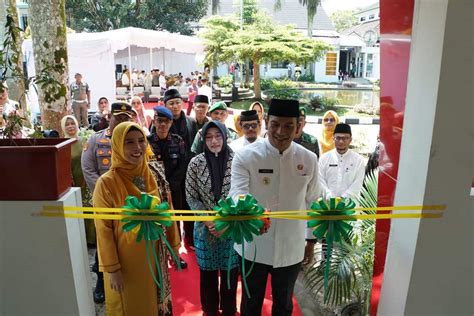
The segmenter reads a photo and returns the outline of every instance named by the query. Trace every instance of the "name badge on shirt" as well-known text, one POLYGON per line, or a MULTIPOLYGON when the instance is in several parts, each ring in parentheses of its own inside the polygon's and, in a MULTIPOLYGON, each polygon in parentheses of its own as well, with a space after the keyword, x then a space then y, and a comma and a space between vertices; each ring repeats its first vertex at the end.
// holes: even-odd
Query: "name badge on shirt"
POLYGON ((273 174, 273 169, 259 169, 258 172, 259 173, 269 174, 273 174))
POLYGON ((329 164, 329 167, 336 167, 339 165, 335 164, 329 164))

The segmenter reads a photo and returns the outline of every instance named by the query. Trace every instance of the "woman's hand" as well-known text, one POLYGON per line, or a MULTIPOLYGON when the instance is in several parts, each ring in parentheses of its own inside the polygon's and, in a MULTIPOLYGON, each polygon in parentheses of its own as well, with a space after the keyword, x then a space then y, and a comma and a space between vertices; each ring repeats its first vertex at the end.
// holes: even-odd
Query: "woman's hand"
POLYGON ((215 228, 215 223, 212 221, 205 221, 204 223, 208 229, 211 234, 217 237, 218 237, 217 232, 215 228))
POLYGON ((109 274, 109 280, 111 289, 117 291, 118 293, 122 293, 124 289, 124 285, 123 276, 121 270, 118 270, 118 271, 110 273, 109 274))

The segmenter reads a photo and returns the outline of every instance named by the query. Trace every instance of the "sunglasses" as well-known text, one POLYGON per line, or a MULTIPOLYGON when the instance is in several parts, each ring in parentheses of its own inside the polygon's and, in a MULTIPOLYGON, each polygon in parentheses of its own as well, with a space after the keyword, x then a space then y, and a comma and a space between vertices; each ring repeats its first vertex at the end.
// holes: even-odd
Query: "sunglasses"
POLYGON ((324 122, 335 122, 335 119, 333 118, 326 118, 325 117, 324 122))
POLYGON ((242 127, 244 130, 255 129, 253 130, 257 129, 258 125, 257 123, 252 123, 250 124, 243 124, 242 127))

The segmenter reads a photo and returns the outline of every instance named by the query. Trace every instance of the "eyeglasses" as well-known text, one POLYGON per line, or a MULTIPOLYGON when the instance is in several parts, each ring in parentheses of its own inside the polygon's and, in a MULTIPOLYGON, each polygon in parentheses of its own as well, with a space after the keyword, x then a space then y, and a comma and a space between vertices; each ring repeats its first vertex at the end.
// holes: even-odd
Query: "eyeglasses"
POLYGON ((155 123, 159 125, 162 124, 166 125, 167 124, 172 120, 170 120, 166 118, 161 118, 155 117, 154 120, 155 123))
POLYGON ((258 125, 258 123, 251 123, 249 124, 242 124, 242 127, 244 130, 255 129, 253 130, 257 129, 258 125))
POLYGON ((333 118, 326 118, 325 117, 324 122, 335 122, 335 119, 333 118))
POLYGON ((222 135, 221 134, 217 134, 213 136, 211 135, 209 135, 205 137, 206 142, 208 141, 212 141, 214 138, 219 141, 220 140, 222 139, 222 135))
POLYGON ((347 141, 352 137, 348 136, 337 136, 333 137, 333 138, 335 142, 342 141, 347 141))

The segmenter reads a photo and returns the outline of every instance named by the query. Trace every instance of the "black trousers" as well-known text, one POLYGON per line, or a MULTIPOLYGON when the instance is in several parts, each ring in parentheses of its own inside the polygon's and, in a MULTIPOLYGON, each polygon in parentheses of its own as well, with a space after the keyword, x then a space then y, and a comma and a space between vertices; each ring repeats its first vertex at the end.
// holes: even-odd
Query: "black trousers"
POLYGON ((222 316, 235 316, 237 309, 236 295, 237 293, 238 268, 235 268, 230 271, 230 290, 227 286, 227 270, 218 270, 210 271, 200 270, 200 296, 202 309, 205 316, 217 316, 219 309, 222 310, 222 316), (219 287, 219 273, 220 271, 221 281, 219 287))
MULTIPOLYGON (((242 316, 256 316, 261 315, 268 275, 271 274, 272 298, 272 316, 291 316, 293 308, 292 300, 295 282, 301 269, 301 262, 294 265, 278 268, 274 268, 269 265, 259 263, 255 263, 252 271, 246 279, 251 298, 248 298, 245 290, 242 290, 241 313, 242 316)), ((249 271, 252 262, 245 259, 245 272, 249 271)))

